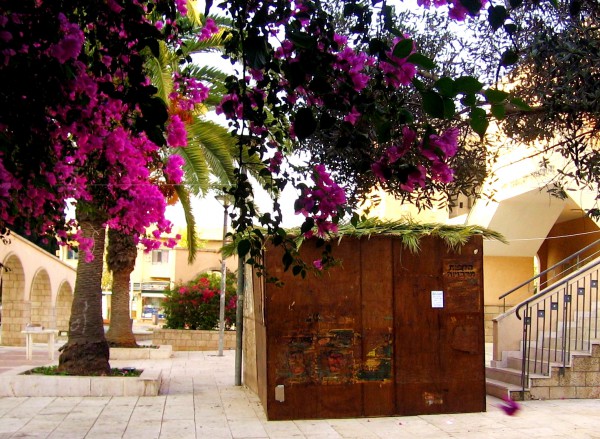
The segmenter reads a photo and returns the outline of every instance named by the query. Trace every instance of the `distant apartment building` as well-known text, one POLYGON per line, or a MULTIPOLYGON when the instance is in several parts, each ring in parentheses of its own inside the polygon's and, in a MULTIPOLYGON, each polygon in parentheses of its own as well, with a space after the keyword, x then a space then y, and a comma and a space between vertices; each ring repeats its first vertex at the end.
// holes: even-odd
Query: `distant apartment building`
MULTIPOLYGON (((131 275, 130 282, 130 306, 131 318, 138 321, 156 321, 162 318, 163 311, 162 302, 165 296, 164 291, 176 284, 186 282, 203 273, 216 272, 220 273, 221 265, 222 229, 203 229, 198 232, 201 246, 192 265, 188 261, 189 252, 186 247, 178 246, 171 249, 165 247, 147 252, 139 247, 134 270, 131 275)), ((78 252, 64 247, 58 251, 58 257, 75 268, 78 261, 78 252)), ((110 320, 111 307, 110 302, 110 287, 106 284, 103 293, 103 316, 106 321, 110 320)), ((226 266, 229 271, 237 271, 237 260, 234 256, 226 260, 226 266)))

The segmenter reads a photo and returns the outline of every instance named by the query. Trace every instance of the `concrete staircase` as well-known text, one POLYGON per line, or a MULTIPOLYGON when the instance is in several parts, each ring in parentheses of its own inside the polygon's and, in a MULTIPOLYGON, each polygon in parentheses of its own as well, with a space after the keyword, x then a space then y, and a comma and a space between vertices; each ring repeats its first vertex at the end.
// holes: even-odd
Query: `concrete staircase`
POLYGON ((509 397, 514 400, 575 398, 588 399, 600 398, 600 339, 591 342, 591 351, 571 351, 565 367, 561 362, 550 362, 547 371, 542 371, 538 361, 537 373, 533 372, 535 365, 535 358, 530 360, 530 375, 525 385, 525 392, 521 385, 522 353, 517 351, 503 352, 503 360, 499 362, 492 361, 490 366, 486 368, 486 388, 487 394, 501 398, 509 397))

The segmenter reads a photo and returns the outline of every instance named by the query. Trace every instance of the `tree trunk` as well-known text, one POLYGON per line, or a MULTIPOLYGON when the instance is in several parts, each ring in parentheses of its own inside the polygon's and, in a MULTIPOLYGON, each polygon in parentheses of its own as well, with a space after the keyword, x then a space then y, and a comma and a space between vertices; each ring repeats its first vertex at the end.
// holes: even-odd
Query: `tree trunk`
POLYGON ((69 337, 66 345, 62 348, 62 352, 59 358, 59 371, 74 375, 106 375, 110 373, 109 356, 109 347, 105 338, 102 314, 102 297, 101 286, 105 233, 104 221, 91 214, 81 214, 78 208, 77 216, 84 237, 95 240, 92 251, 95 260, 87 264, 82 256, 78 260, 77 275, 69 325, 69 337))
POLYGON ((115 230, 109 229, 108 237, 109 236, 107 256, 108 267, 112 271, 113 277, 111 304, 112 309, 109 329, 106 335, 107 340, 110 346, 121 347, 138 347, 132 330, 132 321, 130 317, 129 293, 130 275, 135 266, 135 261, 137 254, 137 248, 132 237, 115 230))

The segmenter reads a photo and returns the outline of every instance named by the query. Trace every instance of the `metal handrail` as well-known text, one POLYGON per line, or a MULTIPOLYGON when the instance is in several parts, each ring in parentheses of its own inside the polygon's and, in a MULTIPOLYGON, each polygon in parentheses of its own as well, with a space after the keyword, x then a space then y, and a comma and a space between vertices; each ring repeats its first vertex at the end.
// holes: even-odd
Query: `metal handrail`
POLYGON ((521 369, 521 390, 523 398, 529 382, 531 372, 549 375, 553 363, 559 363, 558 374, 563 373, 573 350, 589 350, 593 339, 600 337, 600 257, 581 267, 574 273, 520 303, 514 309, 515 317, 523 321, 521 369), (520 310, 524 310, 522 319, 520 310))
MULTIPOLYGON (((544 296, 565 284, 567 284, 576 277, 580 276, 580 272, 576 272, 570 276, 550 286, 520 303, 515 310, 516 317, 521 320, 520 316, 519 311, 523 306, 527 305, 535 300, 544 296)), ((589 270, 599 265, 600 265, 600 259, 599 259, 591 265, 584 268, 587 270, 589 270)))
POLYGON ((502 295, 498 298, 499 300, 503 299, 509 295, 513 293, 524 286, 529 284, 552 270, 578 256, 590 248, 594 247, 595 245, 600 244, 600 238, 594 242, 583 248, 575 253, 560 261, 528 280, 520 284, 502 295))

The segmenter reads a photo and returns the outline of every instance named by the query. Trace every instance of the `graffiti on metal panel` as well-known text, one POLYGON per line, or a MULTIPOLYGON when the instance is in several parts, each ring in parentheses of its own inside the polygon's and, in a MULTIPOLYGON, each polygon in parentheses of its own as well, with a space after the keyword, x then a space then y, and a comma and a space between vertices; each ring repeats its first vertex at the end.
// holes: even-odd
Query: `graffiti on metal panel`
POLYGON ((334 329, 315 335, 285 337, 286 347, 278 362, 277 375, 287 384, 306 384, 310 383, 329 384, 343 384, 361 382, 384 381, 391 379, 391 367, 392 345, 390 336, 385 336, 381 344, 368 351, 364 363, 356 359, 354 352, 357 335, 352 329, 334 329))
POLYGON ((331 330, 324 334, 320 334, 317 340, 319 355, 319 365, 318 369, 319 375, 319 381, 323 384, 340 384, 352 382, 354 377, 354 359, 353 355, 354 331, 350 329, 344 330, 338 329, 336 330, 331 330))
POLYGON ((391 379, 392 363, 392 341, 391 334, 389 334, 384 336, 384 340, 378 345, 367 353, 365 362, 362 366, 361 370, 359 370, 357 376, 359 380, 367 382, 372 381, 387 381, 391 379))

